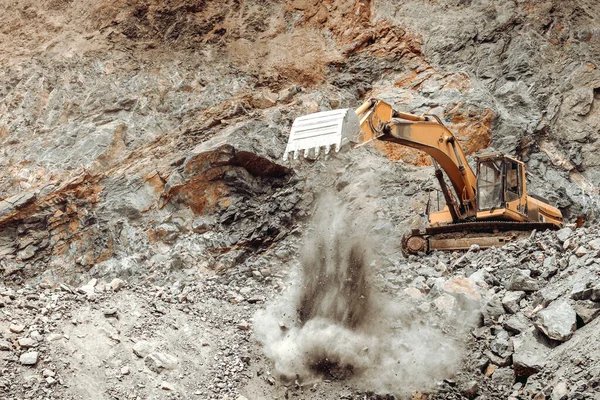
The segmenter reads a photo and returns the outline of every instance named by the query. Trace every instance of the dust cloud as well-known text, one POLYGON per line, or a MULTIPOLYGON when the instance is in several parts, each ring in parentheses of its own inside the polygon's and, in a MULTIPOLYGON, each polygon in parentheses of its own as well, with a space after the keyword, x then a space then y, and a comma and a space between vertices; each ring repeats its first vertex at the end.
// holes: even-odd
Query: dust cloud
MULTIPOLYGON (((462 353, 460 341, 442 331, 443 321, 416 316, 414 305, 405 304, 396 296, 386 295, 374 286, 376 250, 386 242, 386 238, 376 237, 373 231, 375 199, 367 194, 376 188, 363 186, 345 187, 343 195, 326 194, 320 197, 310 229, 306 232, 299 266, 294 272, 290 286, 278 299, 256 314, 254 318, 255 331, 267 357, 273 361, 275 369, 281 378, 309 382, 321 379, 347 379, 363 389, 383 393, 405 395, 418 390, 426 390, 442 379, 450 377, 456 372, 462 353)), ((360 182, 377 182, 371 177, 362 177, 360 182)))

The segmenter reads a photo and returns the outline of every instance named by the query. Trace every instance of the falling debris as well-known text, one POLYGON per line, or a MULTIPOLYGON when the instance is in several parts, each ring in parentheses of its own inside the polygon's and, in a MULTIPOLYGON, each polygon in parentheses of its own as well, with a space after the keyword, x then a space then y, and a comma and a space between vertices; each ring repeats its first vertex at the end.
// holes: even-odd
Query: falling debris
MULTIPOLYGON (((368 185, 350 185, 344 190, 362 193, 347 204, 331 195, 320 198, 311 228, 307 232, 297 276, 292 288, 255 316, 255 330, 264 347, 265 354, 274 362, 277 372, 288 379, 297 378, 302 382, 311 381, 316 378, 350 380, 382 393, 408 394, 416 390, 430 389, 440 380, 456 373, 462 353, 461 336, 444 333, 438 326, 449 322, 454 310, 450 310, 440 318, 429 319, 416 317, 414 305, 399 301, 394 302, 376 289, 374 282, 374 243, 383 243, 373 230, 372 211, 376 200, 369 195, 368 187, 377 188, 375 176, 364 180, 368 185), (285 319, 285 329, 281 330, 281 319, 285 319)), ((467 333, 467 328, 474 319, 464 314, 463 326, 457 332, 467 333)))

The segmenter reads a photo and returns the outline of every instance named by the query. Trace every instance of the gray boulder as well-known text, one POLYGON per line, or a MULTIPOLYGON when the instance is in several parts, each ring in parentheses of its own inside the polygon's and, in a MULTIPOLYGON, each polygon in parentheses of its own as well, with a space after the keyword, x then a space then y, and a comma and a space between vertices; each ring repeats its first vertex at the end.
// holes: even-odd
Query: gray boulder
POLYGON ((529 329, 517 337, 513 338, 514 347, 513 360, 513 367, 516 375, 520 377, 527 377, 541 371, 546 364, 547 357, 552 348, 552 346, 545 337, 534 329, 529 329))
POLYGON ((502 300, 502 304, 507 312, 511 314, 515 314, 520 311, 520 307, 519 303, 525 296, 525 292, 521 291, 507 291, 502 300))
POLYGON ((558 230, 556 234, 557 238, 562 242, 565 242, 573 233, 573 231, 569 228, 564 228, 559 230, 558 230))
POLYGON ((507 290, 512 291, 516 291, 531 292, 539 290, 539 284, 537 280, 531 278, 528 271, 520 270, 516 270, 511 276, 506 286, 507 290))
POLYGON ((547 308, 539 313, 535 322, 536 328, 546 335, 549 338, 555 340, 564 342, 571 338, 576 329, 576 313, 570 305, 566 301, 554 302, 547 308))

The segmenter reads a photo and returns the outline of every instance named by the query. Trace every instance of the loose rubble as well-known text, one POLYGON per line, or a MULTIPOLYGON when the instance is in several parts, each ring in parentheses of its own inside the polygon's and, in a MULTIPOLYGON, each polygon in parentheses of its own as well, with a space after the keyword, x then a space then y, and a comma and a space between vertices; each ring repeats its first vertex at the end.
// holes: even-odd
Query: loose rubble
MULTIPOLYGON (((44 395, 51 392, 64 399, 75 388, 74 373, 82 362, 91 367, 101 360, 109 367, 105 374, 84 376, 105 388, 106 392, 129 393, 129 386, 140 396, 147 396, 155 390, 205 398, 219 398, 224 395, 253 397, 300 390, 267 374, 271 367, 253 336, 252 318, 255 311, 264 307, 263 301, 253 301, 259 295, 267 301, 284 289, 290 269, 274 262, 268 278, 255 274, 254 263, 245 263, 214 276, 189 275, 184 286, 178 280, 160 287, 147 282, 127 283, 117 290, 96 290, 103 282, 93 282, 94 296, 65 284, 49 288, 27 286, 14 290, 0 286, 0 297, 11 300, 0 311, 11 318, 0 323, 0 355, 9 371, 0 382, 0 390, 13 394, 44 395), (21 367, 36 372, 43 383, 26 383, 21 367), (113 375, 121 383, 110 384, 113 375)), ((600 277, 597 253, 587 243, 600 236, 596 228, 581 228, 573 231, 575 246, 563 251, 556 233, 539 231, 529 238, 498 248, 465 253, 435 253, 430 256, 402 258, 381 265, 376 282, 377 289, 411 302, 418 313, 438 313, 447 317, 458 318, 462 302, 478 305, 481 321, 471 332, 472 341, 464 357, 465 366, 450 383, 443 381, 429 398, 493 396, 533 398, 543 392, 553 397, 595 392, 594 385, 580 386, 578 376, 589 380, 600 379, 600 357, 593 334, 599 325, 600 305, 592 291, 582 295, 581 287, 591 289, 597 286, 582 285, 579 276, 586 276, 591 283, 600 277), (549 275, 540 266, 550 258, 557 271, 549 275), (575 253, 579 245, 588 248, 589 254, 579 258, 575 253)), ((318 388, 314 393, 336 393, 344 387, 344 380, 318 388)))

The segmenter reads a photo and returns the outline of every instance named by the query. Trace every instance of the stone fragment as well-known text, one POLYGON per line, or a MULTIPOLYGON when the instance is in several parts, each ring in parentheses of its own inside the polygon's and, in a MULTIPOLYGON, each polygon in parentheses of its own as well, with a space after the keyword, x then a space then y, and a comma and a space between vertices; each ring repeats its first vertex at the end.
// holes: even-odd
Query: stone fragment
POLYGON ((551 303, 567 293, 569 289, 569 286, 565 284, 561 285, 549 285, 545 287, 537 292, 532 296, 532 305, 535 307, 539 306, 546 307, 551 303))
POLYGON ((172 391, 175 390, 173 385, 171 383, 164 381, 162 381, 161 385, 161 389, 164 390, 172 391))
POLYGON ((424 302, 417 307, 419 311, 423 312, 424 313, 428 313, 431 309, 431 304, 428 302, 424 302))
POLYGON ((52 377, 47 377, 45 380, 48 385, 52 385, 52 384, 56 383, 56 379, 52 377))
POLYGON ((64 336, 61 334, 56 333, 52 333, 47 336, 46 340, 50 342, 59 340, 63 338, 64 336))
POLYGON ((587 281, 576 281, 573 286, 571 293, 571 298, 575 300, 585 300, 590 298, 592 294, 593 290, 591 287, 591 282, 587 281))
POLYGON ((20 363, 24 365, 34 365, 37 363, 38 359, 38 352, 36 351, 31 351, 25 353, 20 356, 20 363))
POLYGON ((551 394, 551 399, 554 400, 564 400, 568 394, 568 387, 567 382, 563 381, 559 381, 554 387, 551 394))
POLYGON ((42 373, 44 377, 53 377, 55 376, 55 372, 49 369, 44 369, 42 373))
POLYGON ((551 339, 559 341, 566 341, 571 338, 576 329, 576 314, 572 307, 565 301, 559 301, 552 304, 542 311, 538 312, 535 324, 536 328, 542 332, 551 339))
POLYGON ((118 311, 116 308, 112 307, 111 308, 107 308, 103 310, 103 315, 106 317, 118 317, 118 311))
POLYGON ((114 278, 109 284, 113 291, 117 292, 118 291, 122 289, 125 283, 124 281, 118 278, 114 278))
POLYGON ((437 310, 447 315, 451 315, 454 309, 456 303, 456 299, 452 296, 448 294, 443 294, 437 297, 433 302, 433 303, 437 310))
POLYGON ((261 270, 260 268, 261 275, 264 277, 271 277, 273 274, 270 268, 262 268, 261 270))
POLYGON ((244 301, 244 296, 238 294, 234 294, 230 296, 229 301, 230 303, 234 304, 238 304, 244 301))
POLYGON ((484 324, 489 325, 497 321, 501 316, 505 314, 505 311, 502 303, 500 294, 495 294, 487 302, 482 309, 482 313, 484 318, 484 324))
POLYGON ((500 329, 495 338, 491 341, 490 346, 490 350, 496 354, 500 356, 504 356, 512 352, 512 345, 510 341, 508 333, 504 330, 500 329))
POLYGON ((174 243, 179 236, 180 232, 179 228, 174 224, 170 223, 162 223, 155 229, 154 233, 157 238, 165 243, 169 244, 174 243))
POLYGON ((587 324, 596 318, 600 315, 600 303, 589 301, 580 301, 575 303, 573 307, 576 313, 581 319, 584 324, 587 324))
POLYGON ((587 254, 587 251, 585 247, 581 246, 580 246, 576 249, 575 254, 578 257, 582 257, 587 254))
POLYGON ((463 294, 470 298, 474 300, 478 300, 482 297, 473 286, 472 282, 467 278, 463 276, 456 276, 451 278, 444 283, 444 291, 449 294, 463 294))
POLYGON ((202 216, 202 217, 195 219, 192 224, 192 229, 195 233, 202 234, 214 229, 216 222, 215 218, 213 217, 202 216))
POLYGON ((275 93, 266 90, 264 91, 260 91, 252 97, 252 104, 257 108, 261 109, 268 108, 274 106, 277 102, 279 96, 275 93))
POLYGON ((246 331, 251 329, 252 325, 248 322, 244 320, 243 320, 237 325, 238 329, 242 330, 246 330, 246 331))
POLYGON ((123 366, 120 371, 122 375, 128 375, 130 374, 130 370, 129 366, 123 366))
POLYGON ((37 247, 33 245, 29 245, 24 249, 18 252, 17 256, 20 260, 25 261, 31 259, 36 253, 38 249, 37 247))
POLYGON ((136 342, 132 348, 133 351, 135 355, 141 358, 143 358, 149 355, 153 349, 153 347, 149 342, 144 340, 139 340, 141 341, 136 342))
POLYGON ((21 324, 11 324, 9 327, 10 332, 18 334, 22 333, 25 330, 25 326, 21 324))
POLYGON ((503 327, 508 331, 513 333, 518 334, 525 331, 531 327, 531 323, 529 321, 526 316, 521 313, 513 315, 506 319, 503 323, 503 327))
POLYGON ((33 347, 37 345, 37 342, 34 340, 30 338, 20 338, 18 341, 19 346, 23 348, 29 348, 33 347))
POLYGON ((14 211, 15 209, 19 209, 24 207, 32 203, 36 200, 36 195, 33 191, 28 193, 20 193, 16 195, 6 199, 0 201, 0 216, 7 214, 14 211))
POLYGON ((94 286, 88 285, 84 285, 77 288, 78 293, 85 294, 85 295, 90 296, 94 295, 95 291, 94 286))
POLYGON ((107 286, 105 281, 101 281, 95 286, 95 290, 100 293, 106 291, 106 288, 107 286))
POLYGON ((419 290, 418 289, 413 287, 409 287, 409 288, 404 289, 404 293, 413 300, 418 301, 423 299, 424 297, 423 293, 419 290))
POLYGON ((160 373, 164 370, 172 370, 177 368, 178 360, 173 356, 164 353, 160 353, 156 352, 148 355, 145 359, 145 365, 152 371, 156 373, 160 373))
POLYGON ((260 302, 264 302, 265 300, 264 296, 256 295, 258 296, 253 296, 247 299, 247 302, 251 304, 259 303, 260 302))
POLYGON ((507 355, 501 356, 493 353, 492 351, 486 350, 484 353, 491 363, 499 367, 505 367, 510 365, 512 360, 511 355, 510 353, 505 354, 507 355))
POLYGON ((252 288, 250 287, 244 287, 239 290, 240 294, 245 295, 246 295, 252 292, 252 288))
POLYGON ((256 279, 261 279, 262 277, 262 276, 261 272, 257 270, 253 270, 252 273, 253 277, 258 278, 256 279))
POLYGON ((492 376, 492 382, 497 386, 503 386, 507 388, 512 386, 515 380, 515 372, 510 368, 497 368, 494 372, 492 376))
POLYGON ((507 291, 502 300, 502 304, 506 311, 511 314, 515 314, 520 311, 520 307, 519 303, 525 296, 525 292, 521 291, 507 291))
POLYGON ((590 296, 590 300, 597 302, 600 301, 600 285, 597 285, 593 287, 592 286, 590 296))
POLYGON ((497 279, 485 269, 479 269, 467 277, 471 281, 478 292, 481 293, 485 292, 491 286, 495 286, 499 283, 497 279))
POLYGON ((470 380, 460 384, 460 390, 461 394, 469 399, 473 399, 477 396, 479 392, 479 388, 478 384, 476 380, 470 380))
POLYGON ((557 231, 556 234, 557 237, 560 242, 565 242, 573 233, 573 232, 570 228, 566 227, 568 228, 563 228, 557 231))
POLYGON ((3 340, 0 340, 0 351, 10 351, 12 349, 11 345, 7 342, 3 340))
POLYGON ((528 271, 519 270, 515 270, 511 276, 506 286, 507 290, 514 291, 518 291, 531 292, 539 290, 539 283, 534 279, 530 277, 528 271))
POLYGON ((593 250, 600 250, 600 238, 592 240, 588 243, 589 248, 593 250))

